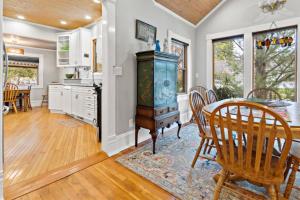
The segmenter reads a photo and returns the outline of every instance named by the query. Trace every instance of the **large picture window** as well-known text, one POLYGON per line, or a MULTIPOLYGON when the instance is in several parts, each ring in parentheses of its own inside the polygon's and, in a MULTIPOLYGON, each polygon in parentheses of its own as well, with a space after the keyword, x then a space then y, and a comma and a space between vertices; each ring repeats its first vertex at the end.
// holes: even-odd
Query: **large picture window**
POLYGON ((178 64, 178 73, 177 88, 177 92, 180 93, 186 93, 187 91, 187 50, 188 44, 185 43, 174 39, 172 39, 171 46, 171 52, 179 57, 178 64))
POLYGON ((244 68, 244 40, 242 36, 238 36, 240 37, 235 37, 217 40, 213 40, 213 83, 214 89, 218 95, 219 99, 224 99, 234 97, 243 97, 243 90, 244 90, 243 86, 244 72, 243 74, 244 68))
POLYGON ((26 85, 35 86, 39 85, 39 67, 40 61, 38 57, 21 56, 15 55, 9 55, 8 80, 8 82, 13 83, 17 85, 26 85))
POLYGON ((276 90, 280 94, 283 99, 288 99, 296 102, 296 36, 297 30, 296 26, 291 28, 279 29, 270 31, 257 33, 253 34, 254 42, 254 53, 253 88, 268 88, 276 90), (258 42, 267 40, 271 41, 271 45, 270 43, 267 48, 265 43, 263 48, 257 47, 258 42), (280 41, 280 40, 284 40, 287 38, 293 38, 292 43, 280 41))

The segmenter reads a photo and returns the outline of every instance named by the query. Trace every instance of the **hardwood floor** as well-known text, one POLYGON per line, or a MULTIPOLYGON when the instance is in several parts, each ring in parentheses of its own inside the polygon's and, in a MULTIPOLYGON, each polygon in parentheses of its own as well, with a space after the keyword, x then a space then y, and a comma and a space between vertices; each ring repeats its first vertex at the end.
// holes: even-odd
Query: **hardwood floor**
POLYGON ((20 111, 17 115, 13 113, 4 117, 4 186, 7 187, 20 182, 45 173, 73 162, 93 155, 100 151, 100 145, 97 141, 96 134, 96 129, 91 125, 75 120, 69 116, 58 114, 53 114, 49 113, 48 109, 44 107, 45 108, 35 108, 31 111, 25 113, 20 111))
POLYGON ((115 161, 116 157, 121 155, 120 153, 119 155, 112 157, 86 169, 58 181, 33 192, 18 198, 18 200, 92 200, 133 200, 131 199, 140 200, 175 200, 176 198, 166 191, 140 176, 122 166, 115 161))

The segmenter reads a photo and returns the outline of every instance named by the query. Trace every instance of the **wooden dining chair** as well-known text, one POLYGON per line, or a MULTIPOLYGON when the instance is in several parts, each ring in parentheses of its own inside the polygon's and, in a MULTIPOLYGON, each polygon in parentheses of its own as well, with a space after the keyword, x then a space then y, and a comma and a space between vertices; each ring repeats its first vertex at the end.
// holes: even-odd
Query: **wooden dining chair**
POLYGON ((247 98, 258 98, 262 99, 277 100, 282 100, 281 95, 276 91, 272 89, 266 88, 256 88, 258 89, 254 89, 248 93, 247 98))
MULTIPOLYGON (((252 98, 257 98, 271 100, 282 100, 281 95, 276 91, 272 89, 266 88, 258 88, 249 92, 247 96, 247 99, 252 98)), ((282 150, 282 145, 283 147, 281 140, 278 139, 277 142, 279 152, 280 151, 282 150)))
MULTIPOLYGON (((205 104, 207 103, 205 97, 206 99, 206 93, 207 89, 205 87, 201 86, 197 85, 199 86, 195 86, 191 88, 190 87, 189 93, 193 92, 191 91, 196 91, 200 93, 202 96, 203 97, 204 97, 205 104)), ((192 116, 190 120, 190 123, 194 123, 195 121, 194 117, 192 116)))
MULTIPOLYGON (((286 162, 292 141, 292 136, 290 128, 285 120, 278 114, 264 106, 255 103, 247 102, 227 102, 217 107, 212 113, 210 120, 211 131, 217 151, 217 161, 222 167, 221 173, 216 186, 214 196, 214 200, 218 200, 222 188, 224 185, 228 186, 238 193, 245 193, 245 189, 243 189, 233 182, 232 176, 237 180, 247 181, 253 184, 266 187, 269 195, 272 200, 279 199, 279 186, 284 182, 284 173, 286 166, 286 162), (279 157, 273 155, 273 150, 276 137, 285 140, 285 144, 279 157), (237 143, 233 143, 233 132, 237 133, 237 143), (243 144, 243 133, 247 138, 247 145, 243 144), (254 113, 261 112, 261 117, 254 116, 254 113), (246 114, 242 111, 246 109, 246 114), (221 128, 221 131, 216 130, 221 128), (217 134, 218 131, 221 135, 217 134)), ((263 198, 262 196, 247 190, 255 199, 263 198)))
MULTIPOLYGON (((190 106, 193 113, 193 116, 195 120, 199 130, 199 135, 201 139, 200 145, 199 146, 197 150, 192 163, 192 167, 194 167, 203 147, 203 145, 205 145, 203 153, 204 156, 206 154, 207 148, 209 148, 209 152, 207 153, 210 153, 211 149, 214 145, 213 144, 213 140, 212 136, 210 132, 210 127, 209 129, 208 124, 204 115, 202 112, 203 107, 205 106, 205 102, 203 97, 202 96, 198 91, 195 90, 190 92, 189 99, 190 106)), ((206 158, 210 159, 211 158, 203 156, 206 158)))
POLYGON ((11 83, 7 83, 5 86, 3 101, 5 103, 12 104, 12 106, 14 110, 15 113, 18 113, 17 109, 16 104, 18 93, 18 86, 14 84, 11 83))
POLYGON ((210 104, 218 101, 218 98, 215 92, 213 91, 215 90, 211 90, 211 89, 207 91, 206 92, 206 100, 208 104, 210 104))
MULTIPOLYGON (((294 140, 292 144, 292 146, 290 152, 290 160, 289 158, 290 167, 288 164, 288 167, 292 169, 292 170, 290 174, 288 179, 287 184, 284 195, 285 198, 288 199, 290 198, 290 195, 295 182, 296 176, 297 171, 299 171, 300 157, 300 141, 298 140, 294 140)), ((287 172, 289 171, 288 169, 287 172)))

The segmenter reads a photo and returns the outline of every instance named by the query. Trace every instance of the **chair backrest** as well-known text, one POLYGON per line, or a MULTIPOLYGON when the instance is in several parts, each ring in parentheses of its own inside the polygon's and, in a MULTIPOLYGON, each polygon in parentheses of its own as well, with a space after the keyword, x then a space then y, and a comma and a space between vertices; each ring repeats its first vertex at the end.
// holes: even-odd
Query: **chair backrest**
POLYGON ((18 86, 14 84, 10 83, 7 83, 5 86, 3 101, 6 102, 11 102, 16 101, 18 93, 18 86))
POLYGON ((211 131, 217 150, 217 161, 225 168, 229 171, 250 179, 262 182, 265 181, 283 180, 285 164, 292 142, 292 136, 291 131, 286 121, 278 114, 264 106, 255 103, 245 102, 227 102, 216 108, 212 113, 210 120, 211 131), (274 142, 278 138, 285 140, 285 144, 279 157, 275 161, 273 156, 274 142), (243 144, 243 135, 246 137, 247 143, 243 144), (234 141, 235 133, 237 138, 234 141), (216 134, 218 131, 219 135, 216 134))
POLYGON ((207 91, 206 94, 206 99, 208 104, 210 104, 218 101, 218 98, 215 92, 213 91, 215 90, 211 90, 211 89, 207 91))
POLYGON ((259 88, 252 90, 247 96, 247 98, 257 98, 273 100, 282 100, 281 95, 276 91, 272 89, 264 88, 259 88))
POLYGON ((205 97, 205 96, 207 89, 205 87, 201 86, 195 86, 189 89, 191 90, 188 92, 197 91, 202 95, 202 97, 206 98, 205 97))
POLYGON ((200 135, 202 137, 206 134, 205 129, 207 125, 206 119, 203 113, 202 112, 203 107, 206 105, 205 101, 203 97, 198 91, 194 90, 195 91, 191 91, 189 95, 189 101, 193 116, 196 122, 199 129, 200 135))

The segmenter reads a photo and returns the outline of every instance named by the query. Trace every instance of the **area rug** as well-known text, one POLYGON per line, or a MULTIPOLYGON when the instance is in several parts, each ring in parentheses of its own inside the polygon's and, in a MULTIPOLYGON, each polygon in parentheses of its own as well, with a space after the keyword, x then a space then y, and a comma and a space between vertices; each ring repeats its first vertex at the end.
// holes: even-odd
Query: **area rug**
MULTIPOLYGON (((216 162, 203 159, 198 159, 195 168, 191 168, 191 164, 196 151, 200 142, 197 126, 193 125, 185 126, 181 131, 181 139, 177 139, 176 134, 176 130, 171 130, 159 138, 158 138, 156 147, 157 147, 155 156, 152 153, 152 143, 143 146, 130 153, 117 158, 117 162, 154 183, 156 184, 178 198, 185 200, 209 200, 213 198, 215 183, 212 177, 220 171, 221 167, 216 162)), ((236 200, 247 199, 244 197, 236 194, 226 189, 223 188, 220 199, 225 200, 236 200)), ((258 193, 265 194, 264 188, 257 187, 245 182, 240 182, 239 184, 244 187, 250 188, 258 193)), ((290 199, 296 200, 300 200, 300 191, 295 189, 294 188, 290 199)), ((298 175, 296 185, 300 185, 300 177, 298 172, 298 175)), ((284 190, 285 186, 283 185, 281 189, 284 190)))

